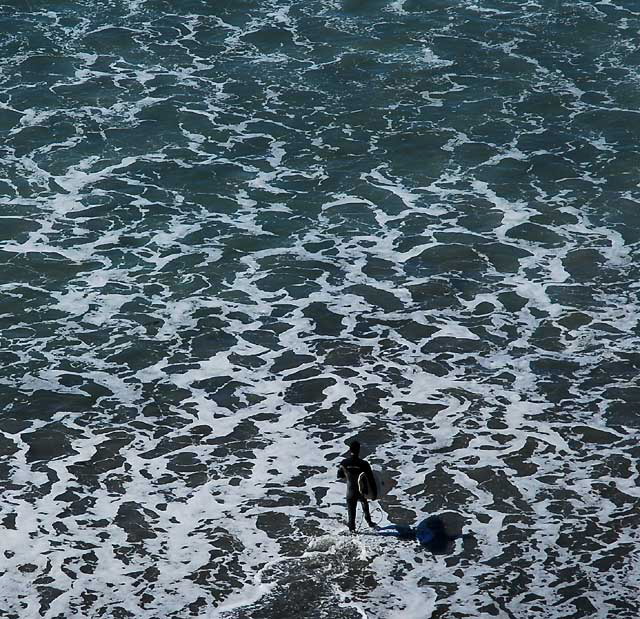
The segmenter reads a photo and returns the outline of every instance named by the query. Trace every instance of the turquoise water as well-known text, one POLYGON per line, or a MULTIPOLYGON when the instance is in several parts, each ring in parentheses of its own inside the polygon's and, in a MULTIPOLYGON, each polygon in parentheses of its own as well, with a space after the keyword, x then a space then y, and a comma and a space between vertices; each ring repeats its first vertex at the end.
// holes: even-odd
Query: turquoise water
POLYGON ((0 264, 0 521, 4 559, 0 569, 0 609, 9 617, 388 618, 637 618, 640 581, 638 438, 640 175, 640 9, 634 1, 360 1, 15 2, 0 3, 0 264), (342 485, 335 481, 335 468, 352 437, 359 438, 371 463, 392 473, 397 484, 373 514, 380 525, 410 523, 440 513, 451 529, 469 534, 442 557, 390 539, 347 535, 342 485))

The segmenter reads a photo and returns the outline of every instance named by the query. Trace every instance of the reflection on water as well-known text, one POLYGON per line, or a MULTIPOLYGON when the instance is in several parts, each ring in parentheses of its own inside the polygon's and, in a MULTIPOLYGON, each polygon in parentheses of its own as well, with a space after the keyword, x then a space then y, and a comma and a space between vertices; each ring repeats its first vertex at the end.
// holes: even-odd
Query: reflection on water
MULTIPOLYGON (((453 519, 451 518, 446 523, 442 516, 434 515, 422 520, 413 526, 407 525, 388 525, 380 528, 373 534, 385 537, 394 537, 398 539, 416 541, 424 548, 435 554, 451 554, 455 547, 455 541, 464 537, 461 531, 454 532, 458 527, 452 527, 453 519)), ((466 538, 471 536, 467 533, 466 538)))

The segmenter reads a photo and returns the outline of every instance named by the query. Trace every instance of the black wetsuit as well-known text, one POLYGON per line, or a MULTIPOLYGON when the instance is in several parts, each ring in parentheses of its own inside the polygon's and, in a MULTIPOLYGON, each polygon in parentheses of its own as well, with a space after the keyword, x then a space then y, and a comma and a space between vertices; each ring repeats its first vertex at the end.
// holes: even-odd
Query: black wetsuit
POLYGON ((377 489, 370 465, 364 460, 352 454, 340 463, 338 470, 338 479, 346 479, 347 484, 346 493, 346 498, 348 513, 348 527, 350 531, 355 531, 355 522, 357 502, 361 501, 365 519, 369 525, 373 526, 371 519, 368 503, 364 496, 359 492, 358 483, 358 478, 362 472, 366 475, 369 486, 374 489, 374 497, 377 493, 377 489))

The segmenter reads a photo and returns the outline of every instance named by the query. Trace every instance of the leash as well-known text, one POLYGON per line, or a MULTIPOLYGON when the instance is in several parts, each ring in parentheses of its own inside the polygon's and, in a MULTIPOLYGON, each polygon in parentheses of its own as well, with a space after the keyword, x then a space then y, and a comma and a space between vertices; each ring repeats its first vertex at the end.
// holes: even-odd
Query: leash
MULTIPOLYGON (((379 504, 382 499, 378 499, 378 504, 375 505, 374 510, 370 510, 371 519, 374 525, 378 526, 382 520, 384 516, 383 511, 379 504), (378 518, 376 521, 374 518, 374 514, 378 514, 378 518)), ((359 532, 363 527, 364 515, 364 511, 362 508, 360 511, 359 523, 358 521, 357 532, 359 532)))

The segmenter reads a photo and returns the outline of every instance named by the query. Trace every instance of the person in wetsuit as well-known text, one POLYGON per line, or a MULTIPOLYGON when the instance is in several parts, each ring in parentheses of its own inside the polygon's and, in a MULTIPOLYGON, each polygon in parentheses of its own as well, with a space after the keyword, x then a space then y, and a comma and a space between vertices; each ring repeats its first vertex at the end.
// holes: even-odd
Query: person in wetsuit
POLYGON ((346 480, 347 484, 346 493, 346 499, 348 515, 348 527, 350 531, 354 532, 356 528, 355 523, 357 503, 361 502, 366 522, 371 527, 375 526, 371 519, 368 503, 365 497, 360 493, 358 485, 358 480, 361 474, 365 474, 369 488, 373 488, 373 496, 377 496, 377 486, 370 465, 363 459, 359 458, 360 444, 357 440, 353 440, 349 446, 349 456, 341 462, 338 468, 338 479, 346 480))

